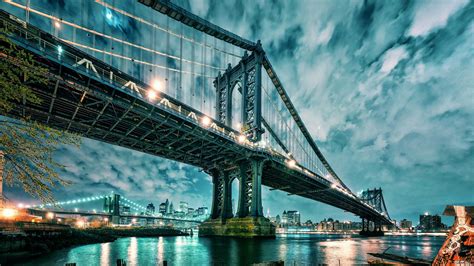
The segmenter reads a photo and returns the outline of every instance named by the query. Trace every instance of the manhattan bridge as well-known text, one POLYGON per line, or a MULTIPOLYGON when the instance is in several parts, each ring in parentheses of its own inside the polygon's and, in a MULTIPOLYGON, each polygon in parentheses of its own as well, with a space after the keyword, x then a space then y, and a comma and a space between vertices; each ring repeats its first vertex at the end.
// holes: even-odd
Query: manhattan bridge
MULTIPOLYGON (((139 151, 198 167, 213 177, 211 218, 200 226, 203 235, 239 235, 240 231, 249 236, 267 236, 275 233, 263 216, 261 185, 328 204, 359 216, 363 222, 363 232, 380 232, 382 225, 394 225, 385 207, 381 189, 367 190, 359 196, 351 191, 335 172, 319 149, 284 88, 261 43, 248 40, 207 21, 166 0, 111 1, 103 0, 69 1, 61 6, 53 1, 8 0, 1 3, 1 27, 6 28, 8 36, 16 45, 31 54, 37 63, 48 69, 48 84, 32 84, 33 91, 43 100, 38 104, 23 101, 10 113, 11 117, 29 117, 54 128, 74 132, 88 138, 139 151), (237 211, 232 210, 232 183, 238 179, 237 211)), ((2 56, 1 60, 15 64, 15 59, 2 56)))

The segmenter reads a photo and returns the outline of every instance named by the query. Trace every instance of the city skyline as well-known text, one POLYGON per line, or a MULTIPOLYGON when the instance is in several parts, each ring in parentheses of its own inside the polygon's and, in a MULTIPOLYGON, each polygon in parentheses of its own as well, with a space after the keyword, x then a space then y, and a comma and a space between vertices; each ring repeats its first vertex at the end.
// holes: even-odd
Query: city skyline
MULTIPOLYGON (((205 18, 250 39, 260 39, 281 75, 289 93, 318 144, 336 171, 354 192, 373 187, 382 187, 390 214, 396 221, 405 218, 414 221, 422 213, 427 212, 440 214, 447 204, 473 205, 472 184, 473 146, 469 134, 472 134, 472 91, 467 87, 472 83, 472 64, 463 65, 474 57, 468 43, 472 40, 472 30, 467 19, 468 1, 460 1, 434 6, 424 2, 388 5, 377 3, 362 7, 356 4, 335 15, 330 10, 337 10, 337 4, 325 3, 306 10, 318 10, 318 21, 307 20, 311 15, 306 13, 304 4, 293 3, 292 12, 280 14, 278 10, 287 9, 287 3, 278 3, 271 7, 250 9, 236 2, 229 2, 211 9, 212 4, 179 1, 180 5, 205 18), (429 18, 425 10, 437 11, 438 18, 429 18), (295 12, 305 13, 306 20, 299 17, 295 12), (282 25, 276 32, 272 30, 275 24, 282 25), (220 9, 237 11, 230 15, 220 9), (248 17, 245 22, 241 24, 241 17, 248 17), (401 9, 408 11, 398 16, 401 9), (392 37, 385 36, 385 31, 389 32, 392 37), (442 42, 449 37, 452 42, 442 42)), ((79 149, 71 147, 59 147, 55 157, 67 167, 60 175, 74 182, 72 186, 55 190, 57 199, 85 196, 113 190, 126 194, 144 204, 157 197, 170 198, 175 194, 183 195, 184 200, 211 207, 211 178, 197 168, 103 143, 86 139, 79 149)), ((299 209, 307 219, 329 218, 355 220, 355 216, 324 204, 263 188, 263 208, 279 214, 285 209, 299 209)), ((24 195, 16 188, 6 188, 7 197, 25 201, 24 195)), ((64 4, 53 7, 70 14, 74 9, 64 4)), ((13 7, 2 4, 6 9, 16 11, 13 7)), ((123 24, 123 30, 129 30, 130 25, 123 24)))

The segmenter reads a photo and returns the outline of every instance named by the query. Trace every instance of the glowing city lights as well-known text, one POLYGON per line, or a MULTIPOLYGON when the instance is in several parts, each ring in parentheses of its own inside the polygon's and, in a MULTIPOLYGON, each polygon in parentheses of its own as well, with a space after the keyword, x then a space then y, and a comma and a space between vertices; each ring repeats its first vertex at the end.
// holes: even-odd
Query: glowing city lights
POLYGON ((337 185, 336 184, 332 184, 331 187, 331 188, 336 189, 337 187, 337 185))
POLYGON ((80 228, 83 228, 85 226, 85 222, 83 220, 79 220, 76 222, 76 226, 80 228))
POLYGON ((46 218, 51 220, 52 219, 54 218, 54 213, 50 212, 46 213, 46 218))
POLYGON ((238 139, 239 143, 244 143, 246 141, 246 137, 243 135, 239 135, 238 139))
POLYGON ((5 218, 9 219, 14 218, 17 214, 17 210, 8 208, 6 208, 2 210, 2 216, 5 218))

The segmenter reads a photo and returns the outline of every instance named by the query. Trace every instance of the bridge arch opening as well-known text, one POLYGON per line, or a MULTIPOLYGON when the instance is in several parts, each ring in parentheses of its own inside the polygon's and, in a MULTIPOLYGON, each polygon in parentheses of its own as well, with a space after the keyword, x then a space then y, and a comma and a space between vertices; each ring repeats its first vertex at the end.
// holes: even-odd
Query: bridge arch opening
POLYGON ((242 125, 243 125, 242 116, 242 111, 243 113, 242 106, 243 99, 242 92, 242 83, 238 80, 232 84, 230 92, 231 96, 230 107, 231 114, 230 115, 230 126, 235 129, 241 131, 242 125))
POLYGON ((230 184, 231 190, 231 201, 232 211, 233 217, 237 217, 238 206, 239 198, 240 194, 239 196, 240 180, 236 177, 229 181, 232 183, 230 184))

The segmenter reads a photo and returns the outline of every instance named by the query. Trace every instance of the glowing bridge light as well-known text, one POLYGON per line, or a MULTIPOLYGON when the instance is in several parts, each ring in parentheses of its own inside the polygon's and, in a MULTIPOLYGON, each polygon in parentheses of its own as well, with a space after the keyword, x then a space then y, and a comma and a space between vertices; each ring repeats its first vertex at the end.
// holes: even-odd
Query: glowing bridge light
POLYGON ((202 124, 207 127, 208 126, 211 124, 211 119, 209 117, 205 116, 201 119, 202 124))
POLYGON ((239 143, 244 143, 246 141, 246 137, 243 135, 239 135, 238 140, 239 143))
POLYGON ((336 184, 332 184, 331 187, 331 188, 336 189, 337 187, 337 185, 336 184))
POLYGON ((55 21, 54 24, 55 28, 59 28, 58 29, 62 26, 61 25, 59 21, 55 21))
POLYGON ((46 214, 46 218, 51 220, 52 219, 54 218, 54 213, 53 212, 49 212, 46 214))
POLYGON ((78 212, 78 208, 74 208, 74 211, 77 212, 78 212))
POLYGON ((150 101, 154 101, 157 97, 157 92, 153 90, 148 90, 147 93, 147 97, 150 101))
POLYGON ((58 45, 57 49, 58 53, 58 54, 62 54, 63 50, 62 46, 58 45))
POLYGON ((288 166, 291 168, 295 167, 296 165, 296 161, 294 160, 291 160, 287 161, 288 166))
POLYGON ((161 80, 157 79, 155 79, 151 82, 153 83, 151 84, 153 89, 156 91, 161 91, 163 88, 161 80))
POLYGON ((113 19, 113 16, 110 10, 106 10, 106 19, 111 20, 113 19))

